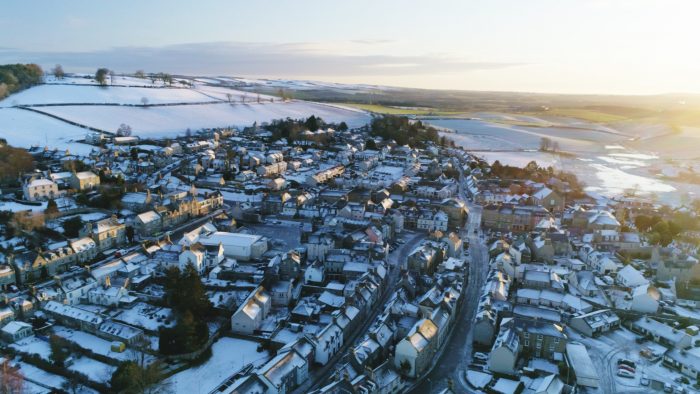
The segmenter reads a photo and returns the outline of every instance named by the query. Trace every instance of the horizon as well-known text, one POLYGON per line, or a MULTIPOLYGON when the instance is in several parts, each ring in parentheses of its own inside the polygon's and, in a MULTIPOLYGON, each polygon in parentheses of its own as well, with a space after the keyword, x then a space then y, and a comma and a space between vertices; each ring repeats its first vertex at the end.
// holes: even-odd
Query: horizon
POLYGON ((368 1, 328 4, 322 1, 280 2, 270 6, 246 3, 240 4, 214 0, 194 5, 184 1, 121 2, 117 4, 71 1, 56 7, 46 0, 29 3, 10 3, 0 22, 16 34, 0 37, 0 61, 7 63, 37 63, 46 69, 61 63, 68 72, 92 72, 98 67, 106 67, 121 73, 132 73, 138 69, 188 75, 223 75, 255 78, 303 80, 440 90, 514 92, 580 95, 629 95, 700 94, 700 80, 694 77, 693 65, 700 61, 700 54, 691 50, 700 30, 693 18, 700 6, 688 0, 659 1, 593 0, 584 2, 541 0, 524 3, 513 0, 484 3, 445 1, 436 6, 412 0, 395 7, 396 2, 373 4, 368 1))

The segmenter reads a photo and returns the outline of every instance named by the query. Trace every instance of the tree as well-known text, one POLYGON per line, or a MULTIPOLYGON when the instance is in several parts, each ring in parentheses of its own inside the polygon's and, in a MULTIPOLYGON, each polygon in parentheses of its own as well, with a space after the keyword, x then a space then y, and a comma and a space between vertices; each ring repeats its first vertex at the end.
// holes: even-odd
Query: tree
POLYGON ((312 115, 306 120, 305 125, 310 131, 317 131, 320 127, 321 126, 319 120, 315 115, 312 115))
POLYGON ((377 146, 375 140, 370 138, 371 139, 366 140, 365 147, 366 149, 371 150, 377 150, 377 146))
POLYGON ((60 64, 56 64, 54 68, 53 67, 52 72, 57 79, 63 79, 65 75, 64 71, 61 65, 60 64))
POLYGON ((542 137, 540 140, 540 145, 539 150, 542 151, 548 151, 551 149, 552 143, 551 139, 547 137, 542 137))
POLYGON ((141 100, 141 102, 144 107, 147 106, 147 105, 149 101, 147 97, 142 97, 141 100))
POLYGON ((137 148, 135 147, 130 150, 130 156, 132 160, 138 160, 138 153, 139 153, 137 148))
POLYGON ((346 122, 342 121, 337 127, 339 131, 343 132, 348 130, 348 126, 347 126, 346 122))
POLYGON ((47 203, 47 207, 44 211, 46 215, 52 216, 58 213, 58 206, 54 199, 49 199, 47 203))
POLYGON ((226 93, 226 96, 229 103, 233 102, 232 101, 233 95, 230 93, 226 93))
POLYGON ((145 78, 145 74, 143 70, 137 70, 134 75, 138 78, 143 79, 145 78))
POLYGON ((76 215, 68 219, 63 222, 64 234, 66 237, 73 238, 77 238, 81 229, 83 228, 83 222, 80 216, 76 215))
POLYGON ((131 136, 132 132, 132 130, 130 126, 124 123, 122 123, 117 130, 116 135, 119 136, 131 136))
POLYGON ((49 337, 49 342, 51 351, 51 355, 50 357, 53 364, 59 367, 64 367, 65 360, 67 359, 70 354, 69 350, 67 349, 66 344, 64 339, 54 334, 49 337))
POLYGON ((34 169, 34 158, 28 153, 26 149, 17 148, 7 145, 0 145, 0 182, 14 182, 21 173, 28 172, 34 169))
POLYGON ((125 233, 127 239, 130 243, 133 242, 135 233, 134 230, 133 226, 127 226, 125 230, 126 235, 125 233))
POLYGON ((24 379, 21 373, 18 369, 11 366, 9 359, 5 358, 0 365, 0 393, 5 394, 20 394, 24 392, 23 389, 24 379))
POLYGON ((98 68, 97 72, 96 70, 95 78, 98 83, 104 87, 107 83, 107 77, 110 73, 109 69, 105 68, 98 68))

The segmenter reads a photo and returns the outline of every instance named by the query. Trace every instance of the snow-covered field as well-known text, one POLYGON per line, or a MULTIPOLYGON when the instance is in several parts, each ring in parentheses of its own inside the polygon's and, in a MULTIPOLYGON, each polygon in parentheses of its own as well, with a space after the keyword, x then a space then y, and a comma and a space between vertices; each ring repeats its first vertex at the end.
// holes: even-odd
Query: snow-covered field
POLYGON ((186 88, 154 88, 110 86, 52 85, 40 85, 12 95, 0 102, 0 107, 7 107, 19 105, 87 103, 92 104, 142 104, 142 98, 146 98, 148 104, 180 103, 208 102, 218 100, 194 90, 186 88))
POLYGON ((313 114, 322 118, 328 122, 337 122, 344 121, 351 127, 361 126, 369 121, 369 116, 365 113, 309 102, 293 101, 289 102, 232 104, 225 103, 142 108, 138 107, 103 106, 61 106, 41 108, 41 111, 96 128, 114 132, 123 123, 130 124, 136 136, 145 137, 172 137, 178 135, 184 135, 187 129, 195 130, 205 128, 232 126, 244 127, 249 126, 256 122, 260 123, 282 118, 304 118, 313 114))
POLYGON ((257 353, 257 342, 234 338, 224 337, 215 342, 212 347, 212 356, 207 362, 198 367, 185 370, 174 375, 166 381, 171 384, 169 389, 176 393, 193 394, 208 393, 247 364, 252 363, 257 366, 269 360, 269 354, 265 352, 257 353))
POLYGON ((32 336, 21 340, 9 346, 22 353, 37 355, 43 359, 49 361, 50 359, 51 351, 49 343, 46 341, 42 340, 35 336, 32 336))
POLYGON ((272 96, 249 93, 221 86, 211 86, 197 81, 193 87, 165 87, 158 83, 152 84, 150 80, 130 77, 115 77, 115 86, 95 87, 95 81, 88 78, 71 77, 61 80, 47 79, 47 83, 20 92, 0 101, 0 137, 5 138, 11 145, 23 147, 47 146, 51 149, 68 150, 74 154, 86 155, 93 148, 89 145, 75 142, 85 138, 88 130, 51 117, 47 114, 105 131, 115 132, 122 123, 130 125, 138 137, 172 137, 184 134, 187 129, 196 130, 206 128, 234 126, 241 127, 287 117, 298 119, 316 115, 329 122, 345 122, 352 127, 359 127, 369 122, 370 118, 366 112, 354 109, 303 101, 284 102, 272 96), (144 97, 148 104, 168 104, 168 106, 142 107, 107 105, 74 105, 87 103, 96 104, 112 104, 141 105, 144 97), (53 104, 47 107, 34 107, 45 114, 11 107, 32 104, 53 104))
POLYGON ((88 130, 37 113, 15 108, 0 108, 0 137, 5 138, 10 145, 28 148, 32 146, 47 146, 51 149, 68 150, 74 154, 88 154, 94 147, 86 144, 76 143, 75 141, 84 139, 88 130))

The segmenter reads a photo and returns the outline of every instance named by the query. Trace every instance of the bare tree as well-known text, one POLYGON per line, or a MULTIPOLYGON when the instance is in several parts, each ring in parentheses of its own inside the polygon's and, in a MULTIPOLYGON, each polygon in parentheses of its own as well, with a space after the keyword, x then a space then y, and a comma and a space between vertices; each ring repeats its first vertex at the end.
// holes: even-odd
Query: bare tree
POLYGON ((245 103, 245 102, 247 98, 247 93, 244 93, 241 100, 241 103, 245 103))
POLYGON ((114 71, 110 70, 109 72, 110 80, 110 85, 113 85, 114 83, 114 79, 115 75, 114 71))
POLYGON ((53 67, 52 72, 57 79, 63 79, 65 75, 64 71, 61 65, 60 64, 56 64, 54 68, 53 67))
POLYGON ((124 123, 122 123, 117 130, 117 133, 116 131, 117 136, 131 136, 132 132, 132 128, 128 125, 124 123))
POLYGON ((232 101, 233 95, 230 93, 226 93, 226 97, 227 97, 229 103, 233 102, 232 101))
POLYGON ((143 70, 137 70, 134 75, 138 78, 143 79, 145 78, 145 74, 143 70))
POLYGON ((142 97, 141 100, 142 105, 145 107, 147 106, 149 101, 147 97, 142 97))
POLYGON ((106 85, 106 79, 107 75, 111 72, 106 68, 99 68, 96 72, 95 77, 96 81, 102 86, 106 85))
POLYGON ((19 394, 23 393, 23 389, 24 379, 22 375, 18 370, 18 369, 11 366, 9 360, 5 359, 0 366, 0 393, 7 394, 19 394))
POLYGON ((551 148, 551 139, 547 137, 542 137, 540 141, 540 151, 549 151, 551 148))

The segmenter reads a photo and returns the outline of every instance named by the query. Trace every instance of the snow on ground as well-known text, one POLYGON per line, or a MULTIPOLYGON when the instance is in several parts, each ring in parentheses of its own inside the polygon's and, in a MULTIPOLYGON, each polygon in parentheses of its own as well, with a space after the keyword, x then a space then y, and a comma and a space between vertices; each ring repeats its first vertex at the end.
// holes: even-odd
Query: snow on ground
POLYGON ((132 308, 126 309, 114 316, 114 319, 132 325, 151 331, 157 331, 161 327, 168 327, 172 326, 176 323, 173 318, 171 309, 158 307, 143 303, 137 303, 132 308))
POLYGON ((42 340, 35 336, 32 336, 21 340, 11 345, 10 346, 19 352, 29 354, 34 354, 39 356, 46 361, 50 360, 51 351, 49 343, 46 341, 42 340))
POLYGON ((17 93, 10 96, 0 102, 0 107, 9 107, 19 105, 44 104, 63 104, 78 103, 101 104, 142 104, 142 98, 147 98, 149 104, 180 103, 208 102, 217 100, 191 89, 187 88, 153 88, 110 86, 88 86, 54 85, 48 84, 33 87, 17 93))
POLYGON ((67 369, 84 374, 92 381, 103 383, 109 382, 113 373, 116 369, 116 367, 106 364, 88 357, 83 357, 77 358, 77 354, 72 364, 67 369))
MULTIPOLYGON (((134 359, 136 355, 134 351, 129 349, 123 352, 113 352, 111 349, 111 342, 82 331, 76 330, 61 326, 53 326, 54 333, 76 344, 81 347, 89 350, 95 353, 120 361, 124 361, 134 359)), ((150 354, 147 358, 149 363, 153 358, 150 354)))
POLYGON ((255 93, 242 91, 220 86, 196 85, 194 89, 201 94, 213 98, 224 101, 239 102, 246 100, 244 102, 257 103, 258 96, 262 102, 263 101, 270 102, 271 99, 275 101, 281 101, 281 98, 262 94, 259 95, 255 93), (230 101, 229 99, 228 94, 232 95, 230 101))
POLYGON ((257 353, 258 342, 235 338, 223 337, 212 345, 212 356, 207 362, 198 367, 185 370, 174 375, 168 379, 171 389, 177 393, 195 394, 208 393, 247 364, 252 363, 257 366, 269 360, 270 356, 266 351, 257 353))
POLYGON ((23 211, 42 212, 46 209, 47 203, 43 201, 41 205, 28 205, 10 201, 0 201, 0 211, 7 211, 18 212, 23 211))
POLYGON ((68 150, 74 154, 87 155, 94 147, 90 145, 74 142, 85 138, 87 130, 44 115, 25 110, 14 108, 0 108, 0 136, 6 139, 10 145, 28 148, 32 146, 47 146, 51 149, 68 150))
MULTIPOLYGON (((328 122, 337 122, 344 121, 351 127, 359 127, 369 122, 369 114, 351 111, 312 102, 293 101, 289 102, 232 104, 225 103, 142 108, 138 107, 110 106, 62 106, 41 108, 41 111, 103 130, 114 131, 123 123, 130 124, 136 136, 145 137, 172 137, 176 135, 184 135, 188 128, 195 130, 206 128, 233 126, 243 127, 258 123, 289 117, 297 119, 314 115, 319 116, 328 122)), ((4 123, 0 117, 0 125, 4 123)))
POLYGON ((21 372, 25 379, 36 382, 39 382, 44 385, 59 389, 67 382, 67 379, 59 375, 54 374, 43 370, 33 365, 23 362, 19 362, 21 372))

